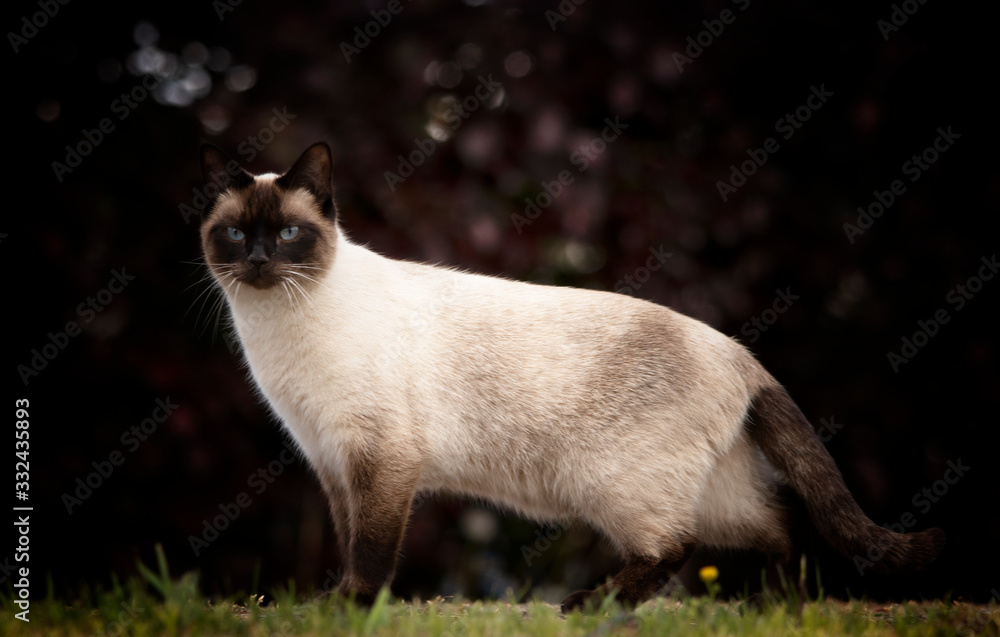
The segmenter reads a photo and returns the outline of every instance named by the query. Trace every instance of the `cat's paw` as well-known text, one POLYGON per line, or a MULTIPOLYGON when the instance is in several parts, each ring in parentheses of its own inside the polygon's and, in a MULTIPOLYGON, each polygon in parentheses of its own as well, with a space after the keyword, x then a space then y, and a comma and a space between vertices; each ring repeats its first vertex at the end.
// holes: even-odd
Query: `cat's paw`
POLYGON ((353 602, 356 606, 364 608, 370 608, 374 603, 377 596, 377 592, 373 593, 367 593, 356 590, 352 590, 343 586, 341 586, 336 589, 335 595, 341 600, 345 602, 353 602))
POLYGON ((564 614, 576 610, 592 610, 598 607, 601 603, 603 596, 598 590, 581 590, 573 593, 563 600, 561 604, 561 610, 564 614))

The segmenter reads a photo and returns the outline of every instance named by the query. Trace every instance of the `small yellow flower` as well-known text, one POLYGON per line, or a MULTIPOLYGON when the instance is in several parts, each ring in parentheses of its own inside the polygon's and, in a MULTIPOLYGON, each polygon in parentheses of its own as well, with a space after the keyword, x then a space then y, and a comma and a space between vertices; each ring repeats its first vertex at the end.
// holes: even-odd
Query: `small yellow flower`
POLYGON ((699 578, 706 584, 711 584, 717 580, 719 572, 716 566, 704 566, 699 571, 699 578))

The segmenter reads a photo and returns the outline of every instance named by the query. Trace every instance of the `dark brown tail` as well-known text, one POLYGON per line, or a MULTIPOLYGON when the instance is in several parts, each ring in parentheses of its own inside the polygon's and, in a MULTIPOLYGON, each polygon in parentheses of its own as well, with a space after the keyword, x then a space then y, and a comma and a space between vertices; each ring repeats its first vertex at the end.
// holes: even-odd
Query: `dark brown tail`
POLYGON ((862 574, 868 569, 885 573, 907 572, 922 569, 934 560, 945 544, 945 533, 938 528, 907 534, 897 533, 874 524, 862 511, 848 490, 833 460, 800 410, 782 386, 776 385, 761 389, 755 397, 746 421, 749 432, 772 464, 785 474, 792 487, 804 501, 811 520, 823 537, 845 556, 853 560, 862 574))

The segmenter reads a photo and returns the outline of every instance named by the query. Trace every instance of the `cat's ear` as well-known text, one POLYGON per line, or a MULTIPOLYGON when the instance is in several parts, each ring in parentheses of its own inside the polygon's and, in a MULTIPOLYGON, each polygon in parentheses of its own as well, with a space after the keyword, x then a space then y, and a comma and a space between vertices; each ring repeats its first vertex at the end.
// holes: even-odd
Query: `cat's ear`
POLYGON ((205 190, 215 192, 208 197, 213 199, 223 192, 232 188, 243 188, 252 184, 254 180, 253 176, 242 168, 237 161, 231 159, 219 148, 206 142, 201 148, 201 163, 203 179, 206 185, 212 184, 214 188, 205 190))
POLYGON ((292 167, 277 180, 277 184, 287 189, 303 188, 315 197, 321 208, 324 215, 331 218, 335 217, 336 211, 333 202, 332 169, 332 154, 329 145, 324 142, 319 142, 306 149, 292 167))

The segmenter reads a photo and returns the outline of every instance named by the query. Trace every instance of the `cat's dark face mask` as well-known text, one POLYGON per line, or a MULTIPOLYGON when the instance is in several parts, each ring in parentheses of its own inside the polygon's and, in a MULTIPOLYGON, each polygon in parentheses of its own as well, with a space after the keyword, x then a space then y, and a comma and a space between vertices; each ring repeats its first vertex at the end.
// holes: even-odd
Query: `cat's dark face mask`
POLYGON ((207 182, 217 184, 221 192, 213 201, 202 227, 202 244, 206 262, 227 294, 244 285, 263 290, 281 286, 288 290, 305 289, 316 282, 329 266, 336 238, 335 210, 332 201, 329 148, 324 144, 317 144, 307 150, 287 173, 281 176, 270 174, 255 177, 239 168, 218 149, 207 145, 203 150, 203 169, 207 182))

